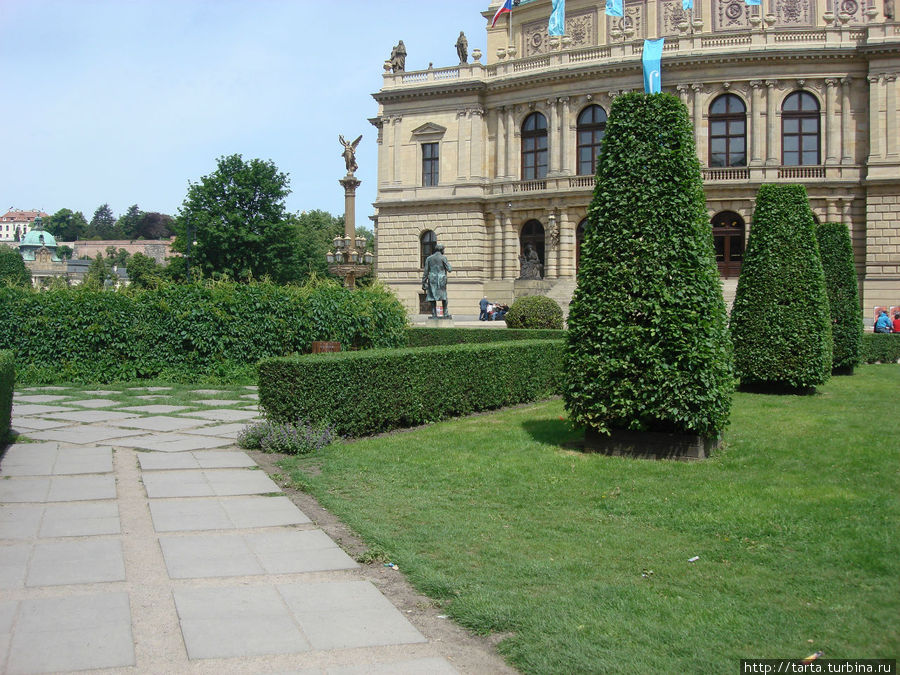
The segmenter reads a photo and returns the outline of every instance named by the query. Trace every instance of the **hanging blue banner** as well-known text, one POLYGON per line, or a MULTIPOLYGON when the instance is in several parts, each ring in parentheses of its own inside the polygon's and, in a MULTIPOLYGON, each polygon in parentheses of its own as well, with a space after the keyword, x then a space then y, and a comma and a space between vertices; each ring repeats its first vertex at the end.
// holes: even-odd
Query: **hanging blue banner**
POLYGON ((664 43, 664 38, 660 38, 655 40, 644 40, 642 59, 645 93, 652 94, 661 92, 661 60, 664 43))
POLYGON ((548 32, 548 36, 561 36, 565 35, 565 0, 552 0, 552 11, 549 19, 548 32))
POLYGON ((683 11, 691 10, 693 7, 693 0, 682 0, 682 7, 683 11))
POLYGON ((761 4, 761 0, 745 0, 746 4, 746 5, 755 6, 760 6, 761 4))
POLYGON ((623 0, 606 0, 606 14, 609 16, 625 17, 624 16, 623 0))

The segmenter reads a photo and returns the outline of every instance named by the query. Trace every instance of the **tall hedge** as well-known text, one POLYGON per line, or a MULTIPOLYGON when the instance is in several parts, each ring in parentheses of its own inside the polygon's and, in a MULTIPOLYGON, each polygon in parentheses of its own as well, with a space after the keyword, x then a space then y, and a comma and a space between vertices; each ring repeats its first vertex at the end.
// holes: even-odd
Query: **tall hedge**
POLYGON ((564 330, 548 329, 515 329, 493 328, 463 328, 459 327, 449 328, 411 327, 406 330, 408 347, 416 347, 459 344, 468 344, 543 339, 564 339, 566 334, 564 330))
POLYGON ((859 364, 863 326, 863 320, 858 291, 858 283, 850 234, 847 226, 841 223, 822 223, 815 229, 822 264, 829 303, 832 335, 832 369, 836 371, 845 371, 853 368, 859 364))
POLYGON ((0 286, 7 285, 12 285, 26 287, 30 287, 32 282, 31 273, 27 268, 21 255, 17 249, 1 244, 0 245, 0 286))
POLYGON ((14 350, 22 382, 74 381, 79 382, 106 382, 156 376, 190 379, 200 376, 227 376, 237 369, 247 372, 261 358, 307 352, 314 340, 338 340, 347 348, 399 347, 405 344, 406 313, 394 295, 380 287, 348 290, 330 282, 303 287, 289 287, 266 283, 169 285, 158 289, 123 292, 95 291, 78 287, 39 292, 0 288, 0 347, 14 350))
POLYGON ((589 211, 575 293, 569 311, 565 403, 575 421, 603 433, 616 429, 668 431, 714 436, 727 425, 734 385, 725 309, 714 254, 700 170, 686 108, 671 94, 628 94, 614 99, 598 163, 597 184, 589 211))
POLYGON ((815 234, 814 220, 803 185, 767 184, 760 187, 731 315, 731 330, 734 346, 736 370, 743 386, 773 388, 809 389, 825 382, 830 375, 832 366, 831 321, 824 275, 815 234))
POLYGON ((0 351, 0 450, 2 450, 7 439, 11 423, 11 415, 12 403, 15 380, 15 359, 13 353, 9 351, 0 351))
POLYGON ((282 422, 304 421, 331 424, 340 435, 359 436, 432 422, 450 417, 534 400, 558 393, 562 370, 563 340, 537 340, 487 344, 477 344, 306 355, 298 357, 263 360, 259 367, 259 401, 270 419, 282 422))

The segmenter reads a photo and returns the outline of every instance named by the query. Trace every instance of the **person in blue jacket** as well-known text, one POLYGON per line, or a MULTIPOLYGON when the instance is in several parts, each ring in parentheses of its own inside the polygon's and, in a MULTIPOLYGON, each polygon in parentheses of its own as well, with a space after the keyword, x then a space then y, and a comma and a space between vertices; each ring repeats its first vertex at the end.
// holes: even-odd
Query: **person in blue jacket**
POLYGON ((484 321, 488 320, 487 311, 488 306, 489 302, 484 295, 479 304, 480 308, 479 320, 484 321))
POLYGON ((879 315, 874 328, 874 333, 892 333, 892 325, 889 317, 886 311, 882 310, 879 315))

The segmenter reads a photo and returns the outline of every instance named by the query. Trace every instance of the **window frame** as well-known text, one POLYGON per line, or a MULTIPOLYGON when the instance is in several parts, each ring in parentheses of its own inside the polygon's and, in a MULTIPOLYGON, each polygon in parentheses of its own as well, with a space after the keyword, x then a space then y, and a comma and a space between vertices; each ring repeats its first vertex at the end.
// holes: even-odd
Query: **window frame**
POLYGON ((817 166, 822 164, 822 142, 821 106, 819 100, 811 92, 804 90, 799 90, 791 93, 784 99, 781 109, 781 160, 782 166, 817 166), (815 163, 806 162, 804 156, 811 150, 804 150, 804 142, 805 138, 815 138, 815 163), (786 141, 788 137, 797 139, 797 150, 786 150, 786 141), (815 132, 810 132, 803 129, 807 120, 815 120, 815 132), (798 110, 787 110, 786 106, 794 99, 798 100, 798 110), (787 122, 796 122, 797 131, 786 131, 787 122), (814 110, 804 109, 804 102, 810 102, 815 106, 814 110), (788 163, 787 154, 796 155, 796 162, 788 163))
POLYGON ((532 112, 524 119, 520 128, 521 150, 521 180, 544 180, 547 176, 549 167, 548 132, 547 119, 541 112, 532 112), (526 159, 532 157, 533 165, 529 166, 526 159), (533 123, 533 128, 526 128, 533 123))
POLYGON ((426 258, 433 253, 437 244, 437 240, 436 233, 432 230, 428 229, 421 232, 419 236, 420 260, 420 268, 424 269, 426 258))
POLYGON ((747 167, 747 155, 747 107, 742 98, 732 93, 725 93, 716 97, 709 105, 707 118, 708 126, 708 151, 707 158, 709 168, 747 167), (732 141, 742 140, 743 150, 743 161, 736 164, 732 158, 732 141), (724 139, 724 152, 714 152, 714 140, 724 139), (721 101, 725 101, 725 113, 713 112, 713 107, 721 101), (724 125, 724 133, 714 133, 714 127, 716 123, 724 125), (744 130, 739 133, 732 132, 732 127, 739 123, 744 130), (732 110, 732 104, 739 104, 740 110, 732 110), (723 158, 721 163, 714 161, 714 156, 723 158))
POLYGON ((608 116, 605 110, 597 104, 589 104, 579 114, 576 121, 576 175, 596 175, 597 160, 605 133, 608 116), (582 149, 591 149, 590 172, 583 171, 586 161, 582 161, 582 149), (596 122, 596 113, 598 109, 603 115, 603 122, 596 122), (588 111, 592 113, 590 122, 583 122, 582 119, 588 111), (590 134, 590 143, 582 143, 583 134, 590 134))
POLYGON ((422 168, 422 187, 434 187, 439 185, 440 179, 440 144, 436 141, 421 142, 422 168), (428 153, 433 150, 433 154, 428 153))

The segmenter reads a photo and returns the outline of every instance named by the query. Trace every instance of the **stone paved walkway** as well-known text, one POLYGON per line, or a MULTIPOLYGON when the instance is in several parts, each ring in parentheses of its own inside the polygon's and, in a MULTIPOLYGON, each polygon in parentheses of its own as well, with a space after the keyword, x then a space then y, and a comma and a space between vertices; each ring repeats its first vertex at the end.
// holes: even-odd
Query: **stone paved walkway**
POLYGON ((10 445, 0 464, 0 671, 11 674, 85 670, 130 673, 288 673, 346 675, 367 673, 440 675, 458 672, 385 596, 358 572, 358 565, 288 499, 251 458, 233 445, 238 431, 257 415, 252 387, 220 400, 209 397, 227 392, 197 389, 190 405, 165 405, 165 388, 135 390, 130 403, 106 398, 119 392, 98 390, 72 397, 66 389, 45 387, 16 393, 12 428, 33 442, 10 445))

